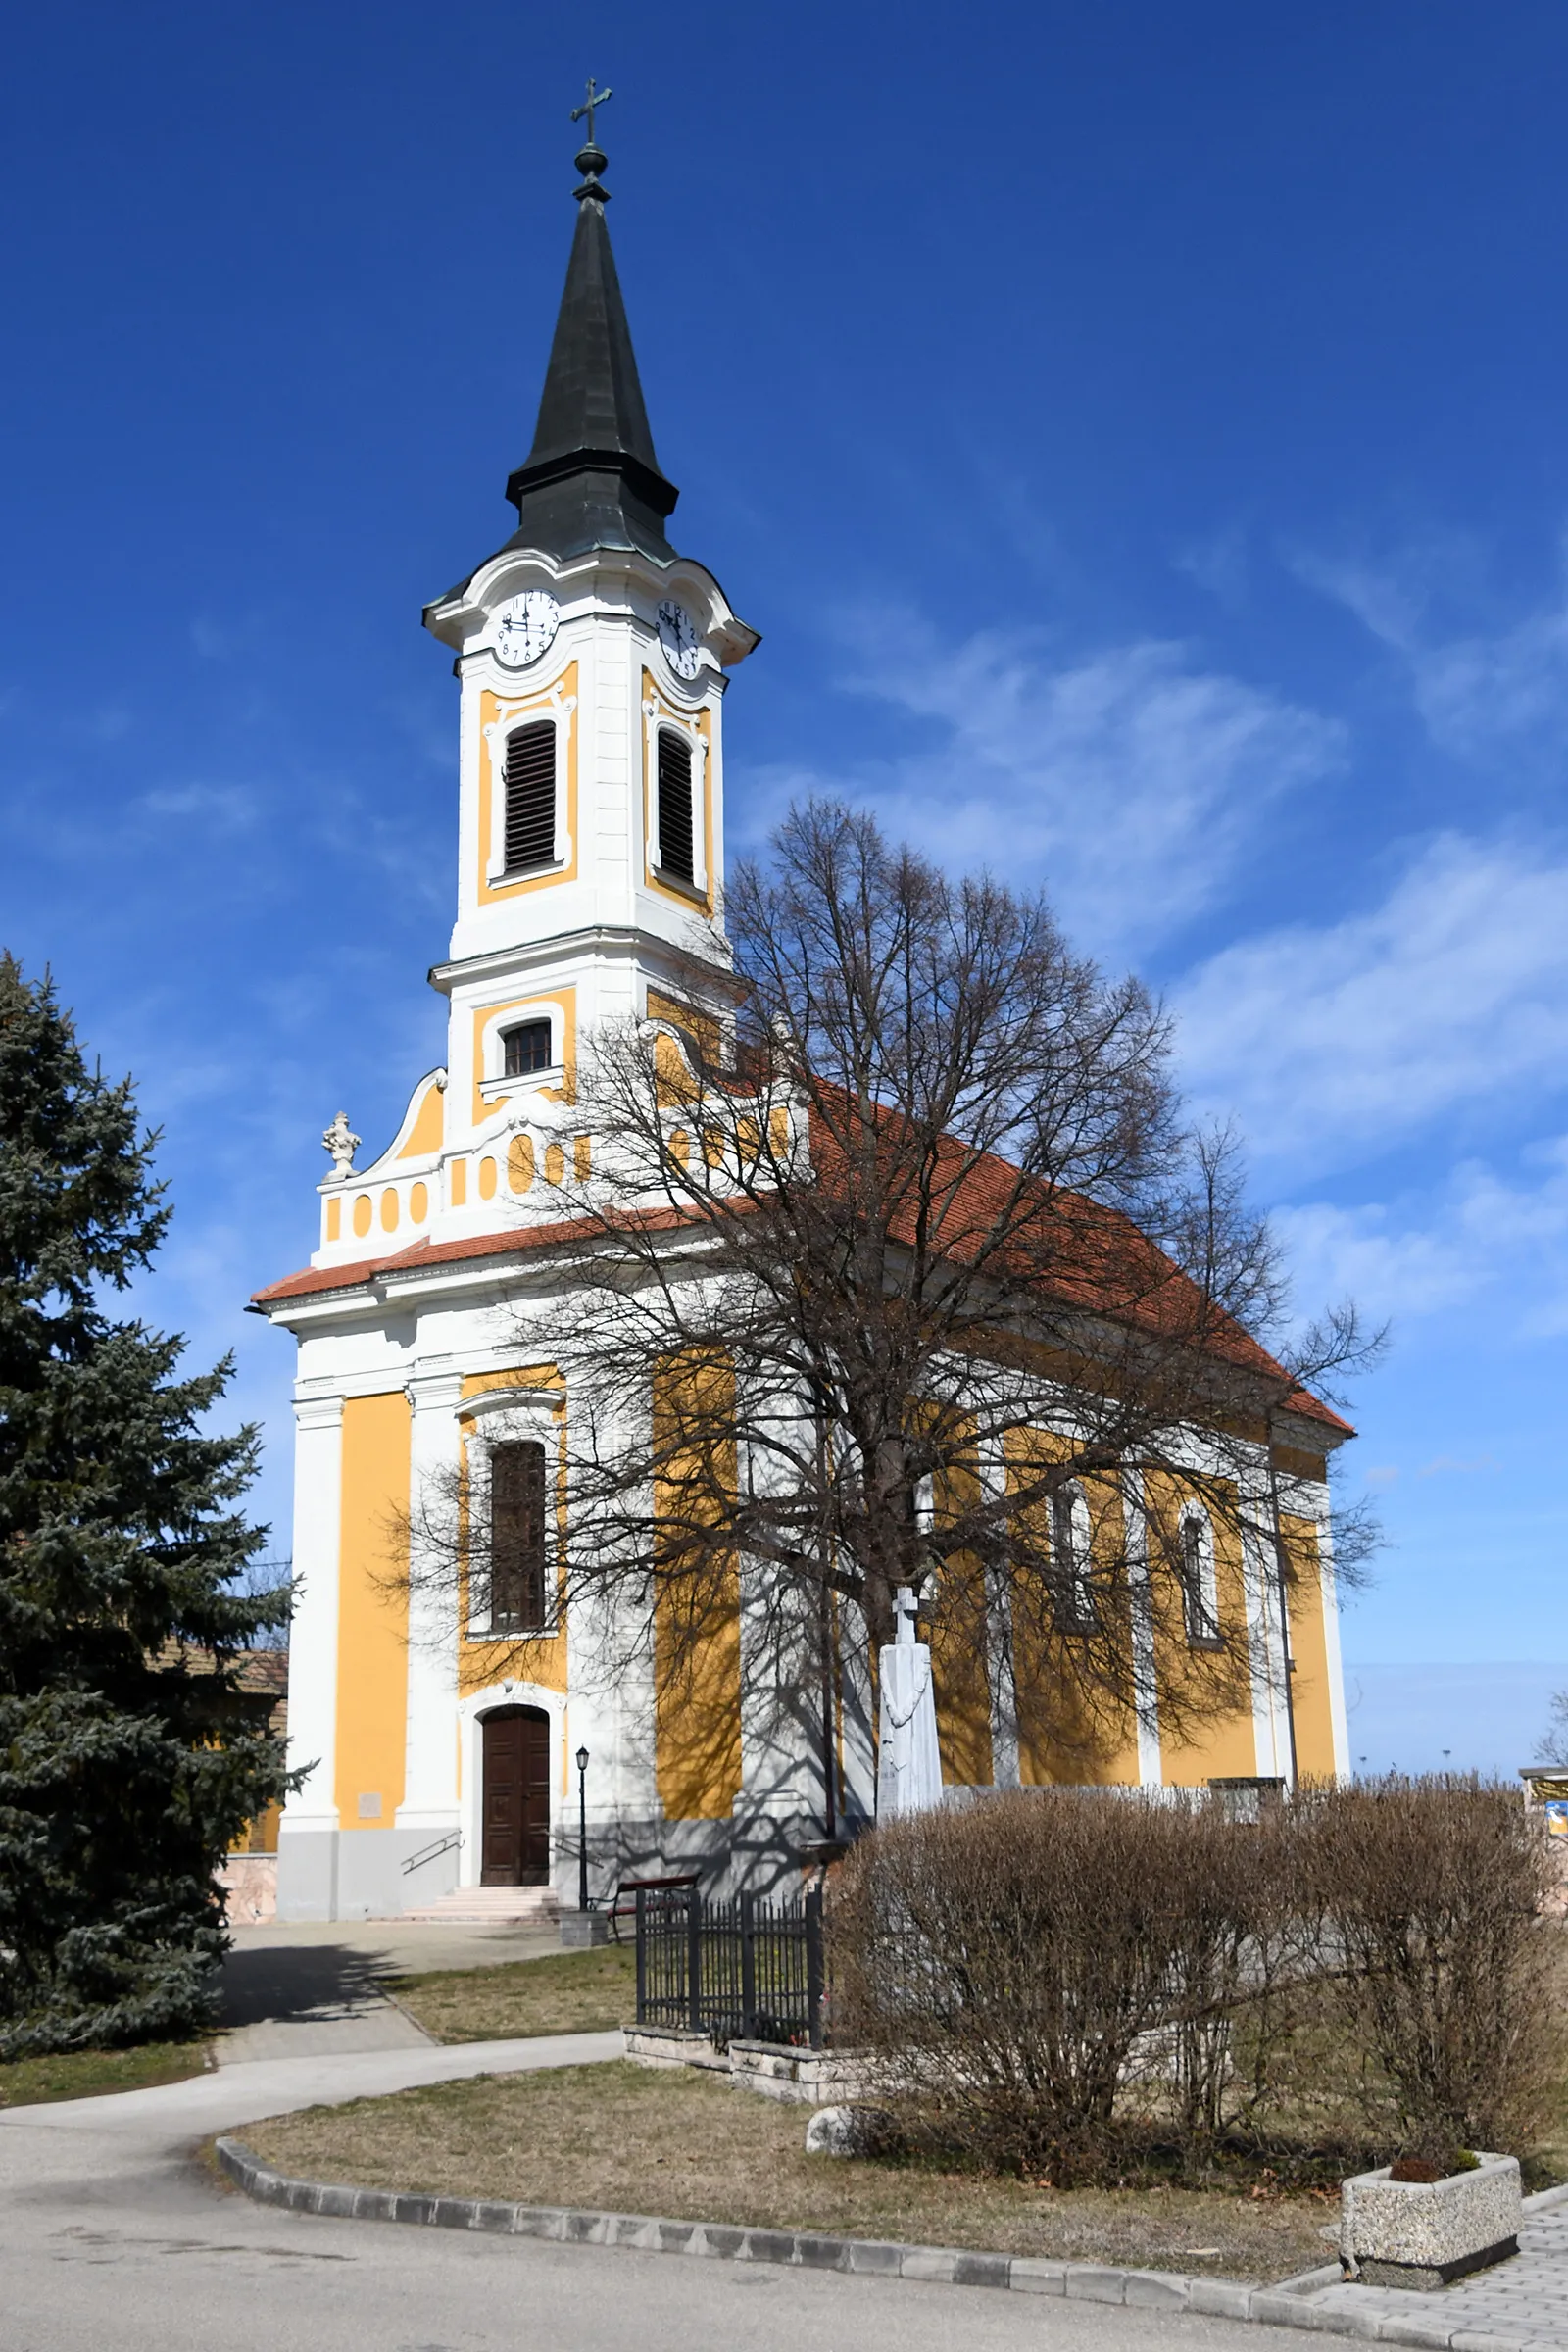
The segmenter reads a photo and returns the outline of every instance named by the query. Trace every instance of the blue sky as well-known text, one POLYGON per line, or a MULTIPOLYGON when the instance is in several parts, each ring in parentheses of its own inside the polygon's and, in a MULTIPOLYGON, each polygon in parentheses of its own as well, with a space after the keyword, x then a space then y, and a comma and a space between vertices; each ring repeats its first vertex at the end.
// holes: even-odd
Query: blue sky
POLYGON ((240 1309, 311 1249, 321 1127, 340 1102, 373 1145, 443 1046, 424 968, 445 951, 453 886, 456 690, 418 609, 505 536, 504 479, 526 449, 571 227, 570 109, 590 69, 610 83, 611 219, 662 463, 684 493, 672 528, 765 637, 726 706, 731 840, 752 840, 807 785, 861 796, 945 858, 1046 884, 1076 939, 1168 992, 1195 1101, 1237 1118, 1295 1256, 1302 1305, 1351 1290, 1395 1326, 1395 1352, 1357 1396, 1357 1472, 1377 1493, 1392 1541, 1344 1636, 1367 1683, 1365 1753, 1405 1762, 1413 1743, 1520 1762, 1568 1665, 1562 1432, 1568 1381, 1568 18, 1555 4, 1384 0, 1292 12, 1206 0, 748 10, 715 20, 620 5, 538 13, 486 0, 220 10, 60 4, 12 24, 0 120, 4 218, 0 939, 55 975, 108 1069, 135 1071, 179 1208, 150 1301, 205 1356, 236 1348, 238 1403, 271 1432, 263 1505, 286 1527, 288 1344, 240 1309))

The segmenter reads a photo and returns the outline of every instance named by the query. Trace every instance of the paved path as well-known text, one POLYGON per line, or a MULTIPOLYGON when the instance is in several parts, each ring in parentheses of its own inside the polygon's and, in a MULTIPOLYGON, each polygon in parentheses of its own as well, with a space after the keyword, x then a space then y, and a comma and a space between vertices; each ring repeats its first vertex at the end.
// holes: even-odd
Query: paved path
POLYGON ((234 2063, 174 2083, 82 2099, 0 2110, 0 2152, 13 2132, 33 2132, 117 2139, 167 2149, 187 2146, 212 2134, 240 2130, 246 2123, 318 2104, 334 2104, 442 2081, 605 2061, 622 2056, 622 2035, 613 2032, 441 2046, 420 2037, 416 2047, 294 2056, 234 2063))
POLYGON ((266 2059, 428 2046, 428 2037, 384 1992, 400 1977, 423 1971, 468 1969, 541 1957, 560 1948, 557 1931, 490 1924, 383 1922, 268 1924, 233 1930, 233 1945, 222 1971, 222 2028, 215 2046, 220 2066, 266 2059))
POLYGON ((1330 2287, 1312 2300, 1328 2313, 1396 2315, 1404 2324, 1429 2324, 1444 2338, 1461 2330, 1482 2338, 1568 2347, 1568 2202, 1544 2212, 1527 2210, 1518 2255, 1439 2292, 1428 2294, 1348 2284, 1330 2287))
MULTIPOLYGON (((559 2352, 849 2352, 857 2341, 890 2335, 907 2352, 1235 2352, 1287 2342, 1281 2332, 1181 2315, 810 2272, 324 2220, 265 2209, 227 2190, 196 2155, 205 2135, 292 2108, 488 2071, 520 2071, 618 2055, 619 2035, 582 2035, 519 2042, 338 2053, 237 2063, 183 2083, 59 2105, 0 2111, 0 2352, 515 2352, 520 2342, 559 2352)), ((1328 2352, 1347 2352, 1348 2340, 1327 2332, 1314 2338, 1328 2352)))

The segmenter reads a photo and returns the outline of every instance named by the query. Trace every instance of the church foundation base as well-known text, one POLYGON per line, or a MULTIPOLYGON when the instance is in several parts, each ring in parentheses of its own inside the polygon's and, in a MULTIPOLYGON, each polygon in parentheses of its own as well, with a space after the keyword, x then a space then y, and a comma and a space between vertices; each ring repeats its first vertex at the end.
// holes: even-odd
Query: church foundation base
POLYGON ((410 1869, 405 1866, 433 1845, 428 1828, 352 1831, 309 1831, 279 1836, 276 1917, 282 1922, 397 1918, 451 1891, 458 1883, 458 1851, 454 1845, 410 1869))
MULTIPOLYGON (((786 1900, 800 1891, 807 1870, 821 1866, 821 1818, 804 1812, 708 1821, 624 1820, 588 1824, 590 1900, 606 1911, 623 1880, 696 1874, 708 1897, 725 1900, 741 1892, 786 1900)), ((429 1829, 288 1831, 285 1825, 277 1856, 276 1917, 281 1923, 398 1918, 426 1907, 459 1886, 459 1848, 441 1845, 429 1829)), ((552 1883, 564 1916, 577 1916, 578 1859, 575 1834, 559 1838, 552 1883)), ((844 1837, 852 1838, 861 1824, 850 1823, 844 1837)))

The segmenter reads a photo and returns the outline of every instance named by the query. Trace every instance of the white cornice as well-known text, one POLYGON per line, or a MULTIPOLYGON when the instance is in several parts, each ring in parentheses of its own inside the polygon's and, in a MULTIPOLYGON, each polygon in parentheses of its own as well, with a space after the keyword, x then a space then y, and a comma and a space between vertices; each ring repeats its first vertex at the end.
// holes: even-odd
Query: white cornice
POLYGON ((706 608, 702 632, 721 668, 745 659, 760 641, 760 633, 737 617, 713 575, 693 558, 677 557, 667 564, 633 550, 593 550, 564 563, 534 549, 506 547, 485 560, 462 588, 429 604, 423 614, 425 628, 461 656, 473 649, 469 641, 484 629, 496 605, 522 587, 545 585, 563 602, 571 597, 588 598, 601 610, 606 602, 620 602, 631 611, 639 600, 651 610, 673 589, 684 589, 692 602, 706 608))
POLYGON ((640 927, 593 925, 430 966, 427 981, 439 993, 449 995, 460 986, 506 978, 518 972, 593 958, 648 966, 672 979, 708 985, 738 1000, 745 991, 725 966, 699 956, 640 927))

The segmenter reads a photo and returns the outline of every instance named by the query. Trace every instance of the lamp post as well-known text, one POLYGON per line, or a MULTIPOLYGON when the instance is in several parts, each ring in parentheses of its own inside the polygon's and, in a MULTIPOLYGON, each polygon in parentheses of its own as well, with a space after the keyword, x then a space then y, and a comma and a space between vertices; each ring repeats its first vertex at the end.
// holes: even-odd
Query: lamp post
POLYGON ((588 1911, 588 1887, 586 1823, 586 1773, 589 1761, 589 1750, 585 1745, 578 1748, 575 1756, 579 1785, 579 1832, 578 1907, 580 1914, 588 1911))

